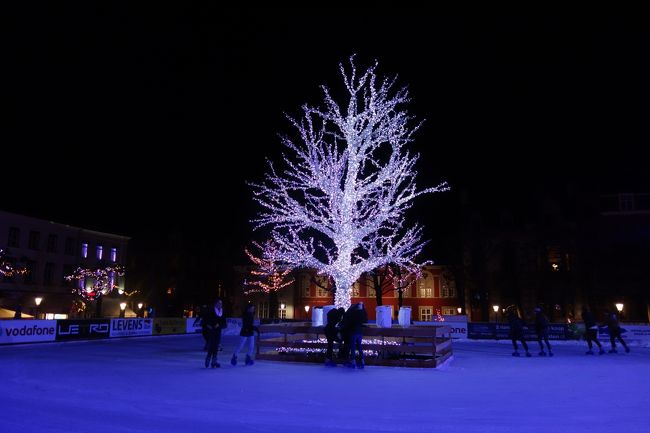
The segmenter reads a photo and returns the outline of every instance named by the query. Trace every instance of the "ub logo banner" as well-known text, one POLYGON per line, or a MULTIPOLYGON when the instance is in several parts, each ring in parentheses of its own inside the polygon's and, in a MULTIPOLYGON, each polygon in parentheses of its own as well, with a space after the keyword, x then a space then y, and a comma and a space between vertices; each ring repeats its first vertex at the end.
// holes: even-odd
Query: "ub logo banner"
POLYGON ((68 320, 58 320, 57 324, 56 341, 64 341, 80 339, 87 339, 108 338, 110 331, 110 319, 72 319, 68 320))

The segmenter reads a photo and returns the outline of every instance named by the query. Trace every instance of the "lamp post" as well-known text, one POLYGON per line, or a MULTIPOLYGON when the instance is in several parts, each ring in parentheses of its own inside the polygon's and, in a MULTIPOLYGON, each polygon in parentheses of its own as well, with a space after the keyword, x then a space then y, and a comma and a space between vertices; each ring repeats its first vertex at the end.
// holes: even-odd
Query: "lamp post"
POLYGON ((619 315, 619 320, 621 315, 624 305, 623 303, 616 303, 615 306, 618 311, 619 315))
POLYGON ((492 307, 495 314, 495 324, 498 320, 498 317, 499 305, 493 305, 492 307))
POLYGON ((124 318, 125 316, 125 310, 127 305, 126 302, 122 302, 118 305, 120 305, 120 318, 124 318))
POLYGON ((142 313, 143 303, 141 302, 137 304, 138 310, 138 317, 142 317, 142 313))
POLYGON ((39 317, 39 307, 43 299, 42 297, 35 297, 35 302, 36 306, 35 313, 35 319, 38 319, 39 317))
POLYGON ((285 303, 281 303, 280 306, 280 320, 281 322, 284 318, 285 311, 286 305, 285 303))
POLYGON ((458 315, 461 315, 462 313, 462 307, 457 307, 457 311, 458 315))
POLYGON ((310 309, 310 306, 309 305, 305 305, 304 307, 306 315, 306 319, 308 320, 309 318, 308 314, 310 309))

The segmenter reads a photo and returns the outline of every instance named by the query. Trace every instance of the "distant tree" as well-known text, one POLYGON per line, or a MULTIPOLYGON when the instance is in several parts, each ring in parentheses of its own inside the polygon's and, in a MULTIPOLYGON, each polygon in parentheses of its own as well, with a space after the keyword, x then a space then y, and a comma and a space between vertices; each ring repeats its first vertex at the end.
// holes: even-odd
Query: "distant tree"
POLYGON ((119 287, 115 283, 117 276, 125 276, 125 268, 121 265, 112 265, 108 266, 91 268, 84 268, 80 267, 72 274, 64 277, 69 281, 75 280, 84 282, 73 285, 72 292, 86 302, 90 301, 94 301, 96 305, 96 316, 100 317, 103 297, 119 287))
POLYGON ((271 318, 276 318, 278 310, 278 299, 277 295, 278 291, 294 282, 294 279, 289 276, 292 269, 288 267, 281 261, 277 245, 272 241, 268 239, 263 246, 255 242, 251 243, 260 251, 257 255, 253 253, 246 247, 245 252, 255 266, 251 271, 251 279, 246 280, 245 285, 247 288, 244 294, 259 293, 265 293, 269 295, 269 312, 271 318))
POLYGON ((7 277, 12 277, 15 275, 25 275, 28 271, 26 267, 16 265, 15 261, 7 257, 7 253, 4 249, 0 249, 0 275, 7 277))
POLYGON ((415 280, 421 276, 421 266, 412 266, 408 267, 391 264, 387 264, 373 271, 366 273, 365 275, 368 286, 373 288, 375 292, 376 302, 378 306, 383 305, 383 295, 390 293, 395 291, 398 295, 398 307, 402 308, 403 302, 403 291, 410 286, 415 280))
POLYGON ((389 264, 400 266, 418 266, 416 259, 424 244, 421 227, 416 224, 405 225, 405 213, 418 195, 448 190, 445 182, 433 188, 418 189, 415 181, 417 156, 405 150, 419 126, 402 106, 410 101, 406 88, 394 90, 395 79, 377 77, 375 72, 377 64, 358 74, 352 57, 349 71, 340 65, 347 96, 343 106, 334 100, 328 88, 323 86, 325 107, 303 106, 303 119, 289 119, 298 132, 298 139, 283 137, 283 143, 295 158, 284 156, 285 170, 279 173, 271 161, 263 183, 252 184, 255 199, 263 208, 255 222, 257 227, 270 226, 273 230, 272 238, 278 244, 280 260, 290 266, 316 269, 318 274, 330 276, 335 282, 335 306, 347 308, 351 302, 351 287, 363 274, 389 264))

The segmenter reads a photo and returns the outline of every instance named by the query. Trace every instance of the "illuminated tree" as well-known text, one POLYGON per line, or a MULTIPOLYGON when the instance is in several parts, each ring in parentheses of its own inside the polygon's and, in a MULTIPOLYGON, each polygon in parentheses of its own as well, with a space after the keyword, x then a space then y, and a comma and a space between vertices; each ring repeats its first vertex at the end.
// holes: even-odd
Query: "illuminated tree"
POLYGON ((418 195, 447 190, 446 182, 435 187, 418 190, 415 180, 418 155, 412 155, 406 149, 420 125, 401 107, 409 101, 407 89, 394 89, 395 80, 376 76, 377 63, 359 75, 351 57, 349 71, 341 64, 340 68, 347 95, 343 106, 336 102, 327 87, 323 86, 324 107, 303 106, 301 119, 288 118, 297 131, 298 138, 282 137, 282 142, 294 157, 284 156, 285 168, 279 172, 271 161, 263 182, 252 184, 255 199, 263 208, 254 221, 257 228, 268 226, 272 228, 272 237, 278 245, 280 260, 289 266, 315 268, 319 274, 330 276, 335 282, 335 305, 346 308, 350 305, 352 284, 363 274, 389 264, 400 266, 419 266, 416 259, 424 244, 421 227, 416 224, 405 225, 405 213, 418 195))
POLYGON ((17 266, 13 261, 6 257, 6 253, 4 249, 0 249, 0 275, 7 277, 12 277, 16 275, 23 275, 28 272, 26 267, 21 266, 17 266))
POLYGON ((261 255, 257 256, 245 248, 245 252, 256 267, 250 271, 252 279, 245 281, 246 289, 244 294, 261 293, 269 294, 269 311, 272 318, 276 318, 278 307, 277 292, 283 288, 293 283, 294 279, 289 276, 291 269, 283 265, 280 258, 278 247, 274 242, 269 240, 265 242, 263 246, 259 245, 256 241, 252 244, 260 251, 261 255))
POLYGON ((99 267, 91 269, 79 267, 74 273, 65 277, 66 280, 71 281, 75 280, 79 283, 73 286, 72 292, 80 297, 85 301, 96 301, 96 315, 101 317, 101 312, 102 298, 118 287, 115 283, 117 277, 126 275, 123 265, 110 265, 112 266, 99 267))

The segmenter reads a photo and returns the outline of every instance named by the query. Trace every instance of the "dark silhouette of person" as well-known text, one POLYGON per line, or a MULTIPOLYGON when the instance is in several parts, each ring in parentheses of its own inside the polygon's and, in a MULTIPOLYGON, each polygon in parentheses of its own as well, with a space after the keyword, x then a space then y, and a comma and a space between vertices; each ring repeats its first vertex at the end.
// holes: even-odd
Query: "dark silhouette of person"
POLYGON ((628 354, 631 350, 629 348, 622 338, 621 333, 621 328, 619 323, 618 316, 615 312, 607 313, 606 322, 608 329, 610 337, 611 348, 608 353, 617 353, 616 345, 615 340, 618 339, 625 349, 628 354))
POLYGON ((22 305, 20 304, 18 304, 15 309, 14 319, 22 319, 22 305))
POLYGON ((238 346, 235 350, 231 359, 231 365, 236 366, 237 362, 237 356, 239 352, 248 340, 249 348, 245 360, 245 365, 253 365, 254 363, 253 357, 255 345, 255 341, 254 332, 260 332, 254 325, 255 304, 250 303, 245 307, 242 319, 242 327, 240 333, 240 341, 238 346))
POLYGON ((329 310, 327 314, 327 324, 325 327, 325 333, 327 340, 327 348, 325 364, 327 366, 336 366, 336 363, 333 359, 333 348, 335 340, 339 345, 339 357, 341 354, 341 349, 342 339, 340 335, 338 326, 345 312, 344 308, 340 307, 329 310))
POLYGON ((350 306, 343 316, 341 324, 341 330, 350 352, 347 365, 350 369, 355 367, 355 359, 357 368, 364 368, 365 364, 365 359, 362 348, 362 337, 364 324, 368 321, 367 313, 362 302, 350 306), (355 351, 359 353, 357 359, 355 351))
POLYGON ((599 355, 603 355, 605 352, 602 346, 597 337, 598 328, 595 316, 588 305, 584 305, 582 309, 582 319, 584 323, 585 327, 585 333, 584 335, 588 345, 588 351, 585 353, 588 355, 593 355, 594 353, 592 349, 592 342, 598 346, 599 350, 599 355))
POLYGON ((208 337, 207 354, 205 360, 205 367, 219 368, 221 366, 217 361, 218 350, 221 339, 221 331, 227 327, 227 323, 224 315, 222 301, 218 298, 214 304, 213 308, 208 308, 202 320, 208 331, 208 337))
POLYGON ((544 346, 542 341, 544 341, 548 350, 548 356, 553 356, 552 350, 549 341, 549 331, 548 333, 549 322, 541 306, 539 306, 534 309, 535 315, 535 329, 537 337, 540 348, 539 356, 546 356, 547 354, 544 350, 544 346))
POLYGON ((519 317, 517 313, 516 308, 512 307, 508 310, 508 319, 510 326, 510 335, 514 351, 511 356, 519 357, 517 341, 521 342, 524 349, 526 357, 530 357, 531 355, 528 350, 528 346, 524 338, 524 330, 525 324, 523 320, 519 317))
POLYGON ((202 330, 201 332, 205 342, 203 350, 208 350, 209 336, 209 331, 203 319, 206 315, 208 313, 208 309, 207 305, 202 305, 196 318, 194 322, 193 321, 193 326, 196 326, 197 322, 201 326, 202 330))

